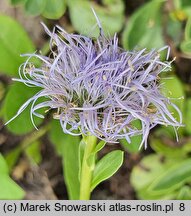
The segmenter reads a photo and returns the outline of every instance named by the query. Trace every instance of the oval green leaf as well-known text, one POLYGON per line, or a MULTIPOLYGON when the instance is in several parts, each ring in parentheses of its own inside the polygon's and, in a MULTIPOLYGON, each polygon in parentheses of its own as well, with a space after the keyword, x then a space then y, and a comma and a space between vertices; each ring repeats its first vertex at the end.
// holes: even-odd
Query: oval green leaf
POLYGON ((43 16, 49 19, 59 19, 64 13, 66 9, 66 0, 49 0, 45 2, 47 3, 46 4, 42 14, 43 14, 43 16))
POLYGON ((25 4, 25 9, 29 14, 33 15, 37 15, 41 14, 41 13, 44 9, 46 4, 46 0, 27 0, 25 4))
POLYGON ((21 3, 25 3, 27 1, 25 0, 10 0, 11 4, 15 5, 21 3))
POLYGON ((95 154, 102 150, 106 144, 106 142, 102 140, 102 141, 99 142, 96 146, 94 150, 94 152, 95 154))
MULTIPOLYGON (((119 141, 125 149, 126 150, 128 151, 126 152, 133 153, 138 153, 140 150, 140 146, 142 139, 142 135, 135 135, 137 136, 133 136, 129 139, 131 139, 131 143, 128 143, 126 139, 123 139, 119 140, 119 141)), ((131 122, 132 127, 134 127, 139 130, 141 130, 142 126, 141 122, 140 120, 136 120, 131 122)))
MULTIPOLYGON (((163 88, 162 89, 163 92, 165 96, 169 98, 173 98, 173 100, 172 102, 178 106, 181 111, 183 111, 184 107, 184 98, 185 96, 183 83, 181 82, 177 76, 173 75, 169 77, 165 77, 164 79, 161 79, 161 83, 163 88)), ((174 111, 174 110, 171 106, 171 110, 174 111)))
POLYGON ((133 14, 128 21, 125 29, 122 36, 123 44, 124 47, 128 49, 132 49, 138 46, 138 47, 145 48, 145 47, 150 48, 159 48, 163 46, 164 42, 162 37, 161 12, 161 7, 164 1, 158 0, 154 0, 156 1, 151 1, 143 6, 135 12, 133 14))
POLYGON ((191 98, 188 98, 185 102, 185 127, 186 131, 190 136, 191 134, 191 98))
POLYGON ((183 53, 190 54, 191 54, 191 39, 187 41, 183 41, 180 46, 181 49, 183 53))
POLYGON ((181 187, 182 185, 188 181, 190 182, 191 178, 191 159, 188 159, 180 163, 177 163, 172 167, 166 170, 166 172, 155 181, 154 181, 149 188, 149 191, 156 193, 162 193, 172 191, 176 189, 181 187))
POLYGON ((124 152, 120 150, 116 150, 109 153, 99 160, 96 165, 93 173, 93 177, 91 185, 91 190, 93 190, 98 184, 107 179, 116 173, 117 171, 121 166, 123 162, 123 160, 124 152))
POLYGON ((0 30, 1 28, 0 35, 0 60, 1 58, 0 65, 0 71, 5 74, 10 75, 18 76, 18 68, 20 65, 25 59, 26 58, 20 57, 20 54, 34 52, 34 46, 32 42, 25 31, 20 24, 16 22, 16 21, 9 17, 4 15, 0 15, 0 30), (13 38, 14 35, 14 40, 13 38))
POLYGON ((176 199, 179 200, 191 200, 191 190, 189 186, 186 185, 182 187, 177 195, 176 199))
MULTIPOLYGON (((137 195, 140 199, 172 199, 176 196, 174 192, 168 193, 164 192, 159 194, 153 193, 150 191, 148 189, 151 184, 166 172, 166 170, 173 166, 174 164, 174 159, 166 158, 165 158, 164 162, 163 159, 164 158, 159 155, 155 154, 150 154, 150 155, 143 158, 140 163, 133 168, 130 179, 131 184, 135 190, 137 195)), ((181 160, 177 159, 176 160, 178 164, 181 160)))
MULTIPOLYGON (((27 87, 27 86, 21 83, 16 83, 12 85, 11 85, 9 90, 4 101, 3 107, 2 110, 2 114, 5 122, 6 122, 14 116, 22 105, 31 97, 37 93, 37 89, 27 87)), ((7 125, 7 127, 12 133, 20 135, 30 132, 35 129, 31 121, 30 114, 30 104, 20 115, 7 125)), ((42 119, 35 117, 34 118, 36 126, 38 126, 42 121, 42 119)))
POLYGON ((120 139, 120 143, 124 148, 127 152, 131 153, 135 154, 133 153, 138 153, 139 151, 140 144, 142 139, 142 136, 140 135, 136 135, 138 136, 133 136, 131 139, 131 143, 128 143, 126 139, 120 139))
POLYGON ((75 200, 79 199, 79 192, 80 187, 78 175, 79 175, 79 154, 78 150, 79 150, 80 137, 76 136, 73 136, 66 134, 63 133, 60 123, 58 120, 52 120, 51 124, 50 137, 51 142, 53 143, 57 151, 62 158, 63 169, 65 182, 66 184, 68 195, 69 195, 69 199, 75 200))
POLYGON ((155 154, 151 154, 151 155, 144 157, 138 165, 134 167, 132 171, 130 180, 132 185, 136 191, 139 191, 146 187, 150 185, 151 181, 152 182, 165 171, 166 167, 166 166, 163 165, 161 161, 161 157, 160 156, 155 154), (141 182, 140 180, 141 178, 141 182))
POLYGON ((174 147, 170 146, 165 143, 159 138, 157 139, 153 137, 151 137, 150 142, 150 144, 153 150, 156 150, 154 151, 158 153, 156 154, 162 155, 167 157, 176 158, 182 158, 186 157, 187 152, 185 152, 187 151, 183 149, 185 148, 178 147, 174 147))
POLYGON ((185 30, 185 40, 187 41, 191 40, 191 16, 189 15, 186 25, 185 30))
MULTIPOLYGON (((162 90, 164 95, 168 98, 172 98, 172 102, 179 108, 183 115, 183 124, 184 122, 184 105, 185 101, 184 99, 185 95, 184 91, 184 87, 181 81, 174 75, 170 76, 172 77, 167 77, 163 79, 161 79, 161 83, 162 87, 161 90, 162 90)), ((172 113, 173 113, 174 118, 178 121, 180 120, 178 112, 171 106, 168 106, 169 111, 172 113)), ((168 127, 164 126, 162 126, 164 129, 169 131, 173 138, 177 138, 175 136, 174 128, 169 126, 168 127)), ((184 127, 180 127, 178 131, 178 135, 180 136, 182 135, 184 131, 184 127)))
POLYGON ((97 37, 99 34, 99 27, 95 28, 96 20, 96 19, 91 9, 91 5, 93 7, 97 15, 101 22, 103 29, 107 35, 108 32, 112 35, 117 32, 120 31, 123 25, 124 21, 124 6, 123 1, 119 0, 118 1, 114 0, 106 1, 108 0, 103 0, 102 3, 103 3, 101 7, 97 4, 87 0, 71 0, 73 1, 68 1, 68 3, 70 14, 70 18, 73 25, 76 30, 80 33, 97 37))
POLYGON ((8 168, 4 159, 2 155, 0 153, 0 193, 0 198, 1 200, 10 199, 21 199, 23 198, 25 193, 24 193, 23 189, 18 186, 9 176, 8 171, 9 173, 8 168))

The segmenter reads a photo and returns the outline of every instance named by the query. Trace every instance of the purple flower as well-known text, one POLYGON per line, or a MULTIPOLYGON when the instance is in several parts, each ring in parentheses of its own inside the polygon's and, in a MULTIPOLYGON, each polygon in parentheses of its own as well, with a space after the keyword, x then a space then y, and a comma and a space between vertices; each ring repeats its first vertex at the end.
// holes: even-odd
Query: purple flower
POLYGON ((57 25, 51 33, 45 25, 44 27, 51 39, 50 43, 51 53, 50 57, 34 54, 26 54, 29 58, 19 69, 20 79, 13 79, 23 83, 29 86, 34 86, 42 88, 39 92, 31 98, 21 107, 16 115, 10 121, 17 117, 31 102, 31 118, 33 123, 33 116, 44 117, 36 111, 41 108, 46 107, 55 110, 54 118, 59 120, 64 132, 73 135, 86 134, 91 134, 108 142, 115 142, 119 139, 125 138, 130 143, 132 135, 133 136, 142 134, 142 143, 146 148, 149 131, 158 124, 163 125, 170 125, 174 127, 181 126, 182 117, 179 110, 169 99, 162 95, 160 91, 159 76, 161 72, 171 70, 170 62, 160 60, 160 50, 154 50, 148 51, 145 49, 137 51, 127 51, 119 47, 117 35, 112 38, 108 38, 104 34, 99 21, 96 17, 100 31, 100 36, 96 39, 76 34, 70 34, 57 25), (43 63, 40 68, 33 66, 31 68, 30 57, 36 57, 43 63), (179 113, 180 119, 176 120, 168 109, 169 104, 179 113), (137 120, 141 123, 141 127, 136 127, 137 120), (46 99, 42 102, 38 102, 41 97, 46 99), (80 130, 77 134, 76 129, 80 130))

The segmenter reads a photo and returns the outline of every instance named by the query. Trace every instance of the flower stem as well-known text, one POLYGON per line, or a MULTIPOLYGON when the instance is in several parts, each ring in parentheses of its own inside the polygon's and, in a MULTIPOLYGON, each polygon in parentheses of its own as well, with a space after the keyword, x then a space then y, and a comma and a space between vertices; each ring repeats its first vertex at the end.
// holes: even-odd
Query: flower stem
POLYGON ((92 176, 95 165, 95 157, 91 157, 96 145, 97 139, 95 136, 86 136, 85 138, 84 136, 85 146, 84 153, 82 163, 81 173, 80 182, 80 200, 88 200, 90 199, 91 189, 91 184, 92 176), (87 162, 90 161, 91 159, 91 164, 87 162))

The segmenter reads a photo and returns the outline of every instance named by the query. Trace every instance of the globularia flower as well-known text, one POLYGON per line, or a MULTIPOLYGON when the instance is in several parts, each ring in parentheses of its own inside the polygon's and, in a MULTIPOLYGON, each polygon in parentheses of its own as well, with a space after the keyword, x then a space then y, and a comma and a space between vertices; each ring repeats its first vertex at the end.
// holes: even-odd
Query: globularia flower
POLYGON ((160 60, 160 50, 154 50, 148 51, 144 49, 137 51, 126 51, 118 46, 118 39, 116 34, 111 38, 107 38, 104 34, 98 21, 100 29, 100 36, 96 39, 76 34, 70 34, 58 26, 51 32, 44 26, 46 31, 51 39, 50 43, 51 51, 50 57, 34 54, 27 54, 29 58, 20 68, 20 79, 14 79, 30 86, 36 86, 42 88, 39 92, 27 101, 18 111, 17 116, 31 103, 31 118, 33 122, 33 115, 44 117, 36 112, 41 108, 46 107, 55 110, 54 118, 59 119, 64 132, 72 135, 89 134, 93 135, 108 142, 114 142, 125 137, 130 144, 131 136, 142 134, 142 143, 146 146, 149 130, 158 124, 163 125, 170 125, 174 127, 181 126, 181 114, 178 108, 167 98, 160 92, 159 76, 161 72, 170 70, 170 62, 160 60), (35 57, 41 60, 42 64, 40 68, 31 65, 30 60, 31 57, 35 57), (176 120, 168 109, 169 104, 180 114, 180 119, 176 120), (136 121, 140 121, 142 127, 136 127, 136 121), (44 102, 37 100, 41 97, 45 98, 44 102), (76 129, 79 129, 80 133, 76 133, 76 129))

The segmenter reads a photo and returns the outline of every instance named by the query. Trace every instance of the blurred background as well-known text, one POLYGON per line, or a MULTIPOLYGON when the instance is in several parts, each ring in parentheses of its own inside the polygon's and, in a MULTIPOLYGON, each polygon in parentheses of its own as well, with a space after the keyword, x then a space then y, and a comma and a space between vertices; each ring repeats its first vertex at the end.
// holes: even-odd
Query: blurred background
POLYGON ((120 46, 128 50, 145 48, 150 49, 159 49, 166 46, 170 46, 170 59, 173 60, 172 71, 165 72, 161 80, 162 88, 167 97, 171 97, 173 102, 179 107, 183 114, 184 127, 178 130, 179 139, 178 143, 173 128, 162 126, 155 127, 151 132, 149 138, 149 147, 145 150, 138 150, 141 136, 134 137, 131 144, 122 139, 119 144, 107 145, 100 153, 99 158, 114 149, 123 149, 125 153, 125 160, 123 165, 115 175, 98 186, 92 194, 92 199, 191 199, 191 73, 191 0, 186 0, 71 0, 0 0, 0 7, 0 199, 68 199, 72 197, 69 189, 72 183, 69 174, 74 165, 66 162, 72 158, 75 164, 77 155, 74 149, 80 141, 80 137, 73 137, 63 134, 58 121, 52 119, 48 113, 45 119, 34 119, 39 129, 35 130, 30 119, 29 109, 25 110, 18 118, 5 127, 4 123, 12 117, 23 103, 36 92, 36 89, 26 87, 26 86, 12 81, 11 77, 18 77, 18 68, 26 59, 19 54, 40 52, 44 55, 49 55, 49 38, 46 34, 40 22, 44 22, 51 31, 56 24, 62 26, 67 32, 74 32, 94 37, 98 35, 95 18, 91 10, 92 5, 103 26, 105 33, 112 36, 117 31, 120 46))

